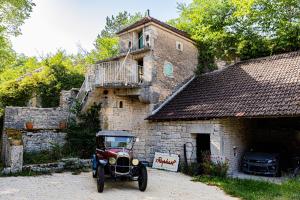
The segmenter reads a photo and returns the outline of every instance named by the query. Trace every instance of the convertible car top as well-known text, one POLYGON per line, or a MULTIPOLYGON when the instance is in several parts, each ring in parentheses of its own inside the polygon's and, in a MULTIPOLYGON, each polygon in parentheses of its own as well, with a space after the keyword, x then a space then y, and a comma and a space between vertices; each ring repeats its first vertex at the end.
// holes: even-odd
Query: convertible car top
POLYGON ((96 137, 101 136, 106 136, 121 137, 136 137, 133 134, 127 131, 111 130, 106 130, 104 131, 100 131, 96 133, 96 137))

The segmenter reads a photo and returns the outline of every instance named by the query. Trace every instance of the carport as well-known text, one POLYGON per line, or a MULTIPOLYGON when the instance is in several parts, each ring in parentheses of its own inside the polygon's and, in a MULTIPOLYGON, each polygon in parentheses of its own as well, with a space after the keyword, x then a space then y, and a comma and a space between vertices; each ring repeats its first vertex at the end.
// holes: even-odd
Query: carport
POLYGON ((280 156, 280 164, 283 171, 287 172, 294 167, 295 163, 295 158, 300 156, 300 118, 296 117, 293 118, 289 117, 284 117, 280 118, 256 118, 247 120, 249 130, 245 133, 248 142, 245 151, 251 151, 267 153, 278 153, 280 156))

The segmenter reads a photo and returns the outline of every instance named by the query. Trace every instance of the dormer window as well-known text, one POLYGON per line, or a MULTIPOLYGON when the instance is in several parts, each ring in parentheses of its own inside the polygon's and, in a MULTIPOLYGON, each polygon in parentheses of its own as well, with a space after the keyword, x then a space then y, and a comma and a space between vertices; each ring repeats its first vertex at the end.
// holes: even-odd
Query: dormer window
POLYGON ((176 41, 176 49, 180 51, 183 51, 183 44, 180 42, 176 41))

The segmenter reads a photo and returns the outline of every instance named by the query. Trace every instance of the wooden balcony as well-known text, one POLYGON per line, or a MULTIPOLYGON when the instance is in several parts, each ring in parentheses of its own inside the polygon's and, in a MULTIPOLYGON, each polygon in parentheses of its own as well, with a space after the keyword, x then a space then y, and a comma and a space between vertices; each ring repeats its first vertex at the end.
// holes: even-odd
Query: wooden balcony
POLYGON ((117 61, 112 61, 110 62, 105 62, 97 64, 92 66, 92 69, 90 69, 90 73, 89 83, 92 88, 94 87, 115 88, 130 88, 139 87, 142 82, 142 68, 136 64, 134 63, 124 63, 117 61))

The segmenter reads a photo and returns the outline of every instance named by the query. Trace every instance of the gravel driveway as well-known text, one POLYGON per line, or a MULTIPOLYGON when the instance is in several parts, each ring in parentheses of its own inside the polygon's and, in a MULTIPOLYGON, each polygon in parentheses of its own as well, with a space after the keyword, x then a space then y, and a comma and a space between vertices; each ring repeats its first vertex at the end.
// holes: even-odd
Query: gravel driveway
POLYGON ((115 199, 122 200, 181 200, 185 199, 192 200, 199 200, 203 199, 207 200, 211 199, 213 200, 234 199, 216 187, 206 185, 201 183, 191 182, 190 177, 177 173, 148 169, 148 173, 149 177, 147 190, 144 192, 140 192, 137 186, 137 182, 117 182, 111 181, 106 183, 103 194, 97 193, 96 186, 96 182, 92 177, 91 173, 82 173, 79 175, 73 175, 70 173, 54 174, 50 176, 24 177, 12 177, 0 178, 0 199, 3 200, 94 200, 98 199, 105 200, 113 200, 115 199))

